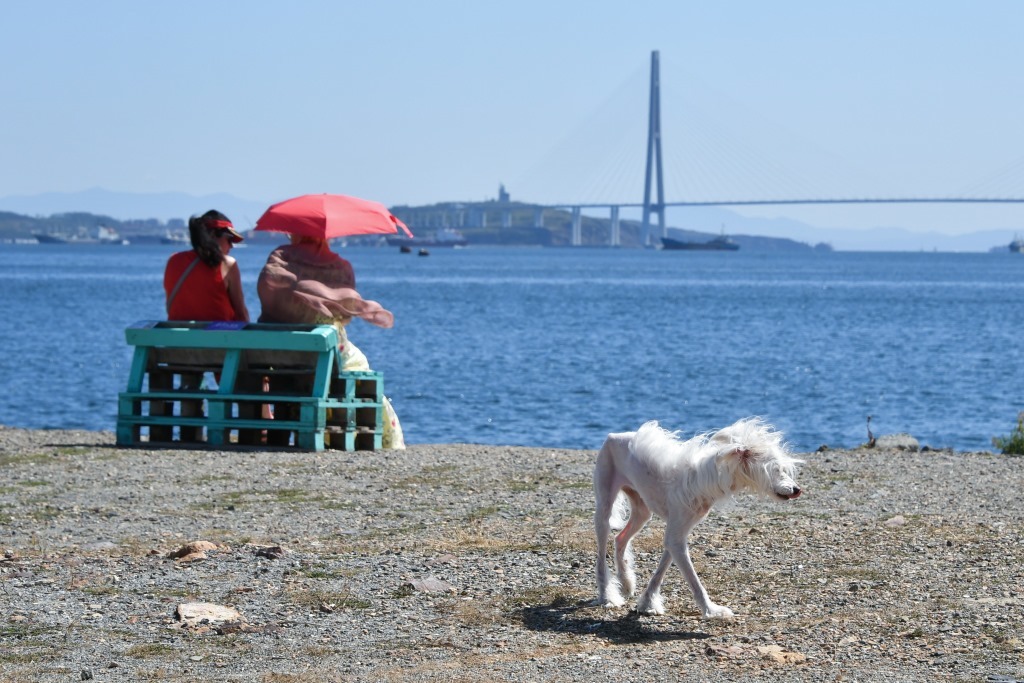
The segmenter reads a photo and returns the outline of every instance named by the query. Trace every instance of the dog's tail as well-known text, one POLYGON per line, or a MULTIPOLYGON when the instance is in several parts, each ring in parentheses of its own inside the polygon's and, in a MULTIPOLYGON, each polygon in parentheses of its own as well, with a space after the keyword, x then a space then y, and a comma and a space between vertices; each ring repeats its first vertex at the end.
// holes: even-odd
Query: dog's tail
POLYGON ((624 493, 619 492, 616 497, 609 519, 610 527, 613 531, 619 531, 624 528, 630 516, 630 506, 628 497, 624 493))
POLYGON ((622 438, 629 435, 610 435, 598 453, 594 471, 594 490, 597 501, 597 516, 607 514, 610 530, 617 532, 623 529, 629 518, 630 508, 627 496, 620 490, 616 491, 613 484, 615 464, 614 466, 613 448, 621 447, 622 438), (613 494, 615 497, 608 508, 609 499, 613 494))

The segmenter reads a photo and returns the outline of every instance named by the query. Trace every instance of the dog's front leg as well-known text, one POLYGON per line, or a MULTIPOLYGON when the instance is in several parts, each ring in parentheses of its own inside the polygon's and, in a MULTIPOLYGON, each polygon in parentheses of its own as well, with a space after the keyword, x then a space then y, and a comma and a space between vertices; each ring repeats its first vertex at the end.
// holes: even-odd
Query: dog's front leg
POLYGON ((637 604, 637 611, 642 614, 659 615, 666 614, 660 590, 664 577, 672 562, 672 556, 666 547, 659 564, 637 604))
POLYGON ((693 528, 708 514, 710 507, 693 510, 680 511, 680 514, 667 520, 665 540, 666 550, 671 554, 672 559, 682 572, 692 592, 703 617, 707 619, 729 619, 735 615, 728 607, 718 605, 711 601, 694 568, 689 552, 688 537, 693 528))
POLYGON ((703 617, 707 619, 728 619, 734 616, 733 612, 727 607, 718 605, 711 601, 704 587, 700 581, 691 560, 688 547, 688 537, 689 529, 687 529, 686 534, 673 536, 666 535, 666 544, 675 562, 680 568, 692 591, 703 617))

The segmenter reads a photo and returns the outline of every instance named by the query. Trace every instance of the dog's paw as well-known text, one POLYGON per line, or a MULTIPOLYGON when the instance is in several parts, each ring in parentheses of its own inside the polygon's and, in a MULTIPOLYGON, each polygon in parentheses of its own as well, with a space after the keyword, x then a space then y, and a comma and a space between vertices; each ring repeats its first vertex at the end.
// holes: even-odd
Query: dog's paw
POLYGON ((665 614, 665 607, 660 595, 650 596, 645 592, 641 597, 637 604, 636 611, 641 614, 659 616, 665 614))
POLYGON ((591 604, 598 606, 602 606, 606 608, 611 608, 622 607, 625 603, 625 599, 619 594, 610 592, 603 596, 598 596, 596 600, 591 604))
POLYGON ((705 610, 703 615, 705 619, 715 619, 724 620, 733 619, 735 614, 727 607, 711 603, 705 610))

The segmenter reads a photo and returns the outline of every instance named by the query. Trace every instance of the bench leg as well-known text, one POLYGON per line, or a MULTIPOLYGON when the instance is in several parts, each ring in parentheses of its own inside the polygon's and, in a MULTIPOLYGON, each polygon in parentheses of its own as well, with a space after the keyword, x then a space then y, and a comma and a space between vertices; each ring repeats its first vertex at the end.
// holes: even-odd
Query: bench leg
MULTIPOLYGON (((204 417, 204 402, 196 400, 181 400, 180 405, 180 417, 204 417)), ((181 442, 200 443, 205 441, 203 427, 183 427, 179 428, 181 442)), ((182 373, 179 388, 183 390, 199 390, 203 379, 202 373, 182 373)))
MULTIPOLYGON (((173 390, 174 374, 164 371, 154 370, 149 373, 149 391, 154 392, 165 392, 173 390)), ((154 442, 171 442, 173 438, 173 427, 166 425, 150 425, 149 430, 149 441, 154 442)), ((153 400, 149 402, 149 414, 154 417, 173 416, 173 402, 169 401, 153 400)))

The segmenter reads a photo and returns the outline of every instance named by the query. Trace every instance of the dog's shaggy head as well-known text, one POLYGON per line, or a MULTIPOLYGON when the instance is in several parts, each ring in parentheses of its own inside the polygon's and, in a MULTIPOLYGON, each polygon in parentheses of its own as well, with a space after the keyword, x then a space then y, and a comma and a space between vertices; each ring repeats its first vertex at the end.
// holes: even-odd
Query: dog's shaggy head
POLYGON ((790 500, 800 497, 802 490, 796 482, 797 466, 803 462, 792 457, 783 441, 782 434, 759 418, 746 418, 707 436, 707 444, 715 448, 718 468, 724 480, 731 482, 731 493, 747 490, 775 499, 790 500))

